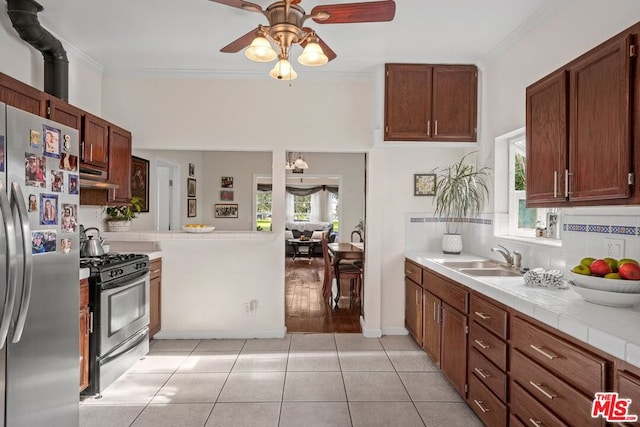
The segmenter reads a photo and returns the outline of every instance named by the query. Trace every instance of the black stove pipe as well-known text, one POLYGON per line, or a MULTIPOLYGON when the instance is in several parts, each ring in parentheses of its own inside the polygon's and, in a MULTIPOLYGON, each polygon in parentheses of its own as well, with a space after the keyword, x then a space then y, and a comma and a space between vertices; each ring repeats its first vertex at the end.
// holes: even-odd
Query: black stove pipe
POLYGON ((68 102, 68 61, 66 52, 61 42, 41 26, 36 13, 43 11, 43 6, 33 0, 7 0, 7 12, 15 29, 21 38, 41 52, 44 59, 44 92, 68 102))

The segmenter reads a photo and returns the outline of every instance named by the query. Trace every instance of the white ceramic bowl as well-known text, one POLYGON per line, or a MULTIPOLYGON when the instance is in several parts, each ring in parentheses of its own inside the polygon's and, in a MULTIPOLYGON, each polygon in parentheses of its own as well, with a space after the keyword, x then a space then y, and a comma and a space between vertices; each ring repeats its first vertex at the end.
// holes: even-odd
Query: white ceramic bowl
MULTIPOLYGON (((607 291, 602 291, 579 287, 574 285, 571 289, 575 290, 582 298, 589 302, 596 304, 617 307, 629 307, 640 303, 640 294, 611 292, 607 291)), ((608 280, 614 280, 613 278, 608 280)))
POLYGON ((189 227, 186 225, 182 226, 183 231, 190 233, 207 233, 211 232, 216 228, 213 226, 191 227, 189 227))
POLYGON ((617 279, 608 279, 603 277, 582 275, 570 272, 573 282, 579 287, 594 290, 620 293, 627 294, 640 294, 640 281, 617 279))

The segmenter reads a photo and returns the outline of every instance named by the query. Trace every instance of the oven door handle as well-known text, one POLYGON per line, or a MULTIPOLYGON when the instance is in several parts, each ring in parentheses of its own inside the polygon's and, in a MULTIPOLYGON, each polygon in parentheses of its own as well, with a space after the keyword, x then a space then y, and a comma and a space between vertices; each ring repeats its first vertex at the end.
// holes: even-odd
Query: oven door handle
POLYGON ((147 339, 148 333, 148 328, 145 328, 136 334, 139 336, 131 344, 126 346, 122 346, 122 348, 117 348, 113 353, 106 357, 100 360, 100 364, 103 365, 107 364, 113 360, 123 355, 130 353, 135 350, 138 345, 147 339))
POLYGON ((9 200, 2 180, 0 180, 0 214, 4 219, 3 224, 6 237, 7 257, 8 261, 7 270, 7 285, 3 307, 2 318, 0 322, 0 348, 4 347, 8 333, 14 309, 17 280, 17 248, 15 224, 13 218, 9 200))
POLYGON ((23 194, 19 184, 16 182, 12 182, 12 200, 17 211, 16 217, 20 220, 20 228, 23 239, 23 276, 22 295, 16 325, 13 334, 12 343, 16 343, 20 341, 23 332, 30 303, 33 278, 33 256, 29 251, 31 244, 31 235, 28 216, 23 194))
POLYGON ((145 280, 150 277, 150 273, 148 272, 143 275, 135 277, 135 278, 123 283, 122 285, 117 285, 113 287, 109 287, 108 289, 104 289, 100 292, 103 294, 108 295, 125 290, 138 285, 145 280))

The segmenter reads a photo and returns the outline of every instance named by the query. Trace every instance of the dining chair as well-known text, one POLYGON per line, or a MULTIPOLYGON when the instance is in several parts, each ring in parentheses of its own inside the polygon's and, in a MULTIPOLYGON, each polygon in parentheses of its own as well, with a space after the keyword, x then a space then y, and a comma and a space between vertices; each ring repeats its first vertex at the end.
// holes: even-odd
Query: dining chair
POLYGON ((326 302, 333 306, 332 301, 332 286, 333 278, 335 278, 338 288, 338 293, 334 302, 337 304, 340 296, 340 288, 341 280, 346 279, 350 280, 350 302, 352 291, 359 302, 362 280, 363 269, 353 264, 339 263, 336 265, 330 254, 328 247, 327 233, 323 233, 322 242, 324 265, 323 296, 326 302))

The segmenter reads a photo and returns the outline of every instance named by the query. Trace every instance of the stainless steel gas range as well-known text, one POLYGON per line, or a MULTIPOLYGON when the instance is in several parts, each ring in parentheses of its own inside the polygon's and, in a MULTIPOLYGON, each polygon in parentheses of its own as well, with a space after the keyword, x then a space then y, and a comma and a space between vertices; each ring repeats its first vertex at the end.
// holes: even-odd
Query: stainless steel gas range
POLYGON ((96 257, 80 259, 80 268, 90 268, 89 285, 90 332, 89 345, 89 386, 83 391, 83 395, 99 395, 138 360, 148 354, 149 346, 149 260, 147 255, 133 254, 116 254, 111 253, 96 257))

